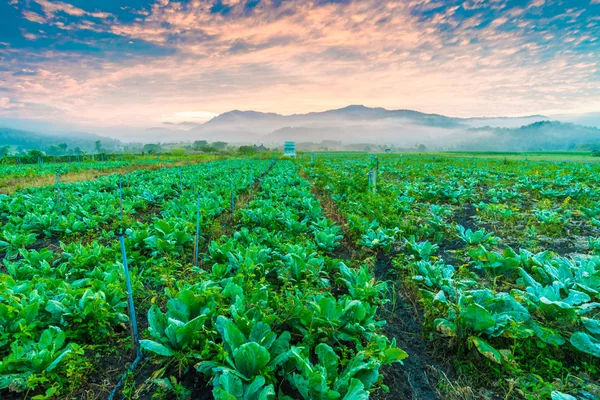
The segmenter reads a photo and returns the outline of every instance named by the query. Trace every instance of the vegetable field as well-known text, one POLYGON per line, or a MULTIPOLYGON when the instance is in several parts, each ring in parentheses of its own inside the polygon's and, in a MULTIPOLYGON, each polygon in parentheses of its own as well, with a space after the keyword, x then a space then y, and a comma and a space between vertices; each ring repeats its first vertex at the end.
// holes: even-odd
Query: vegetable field
POLYGON ((594 399, 600 397, 600 181, 596 165, 430 156, 322 154, 291 160, 230 160, 109 175, 96 179, 24 189, 0 199, 0 399, 217 399, 236 400, 301 399, 594 399), (134 308, 129 307, 125 263, 128 267, 134 308), (139 339, 130 330, 134 310, 139 339))
POLYGON ((97 178, 99 176, 120 173, 124 174, 137 169, 155 169, 167 166, 187 165, 208 160, 216 160, 216 156, 206 155, 176 156, 172 157, 156 155, 149 156, 129 155, 112 156, 113 160, 108 160, 106 155, 99 155, 97 161, 91 156, 63 156, 56 158, 46 156, 45 162, 40 158, 38 162, 27 164, 18 157, 5 157, 0 165, 0 193, 9 194, 21 189, 51 184, 56 177, 61 181, 73 181, 97 178))

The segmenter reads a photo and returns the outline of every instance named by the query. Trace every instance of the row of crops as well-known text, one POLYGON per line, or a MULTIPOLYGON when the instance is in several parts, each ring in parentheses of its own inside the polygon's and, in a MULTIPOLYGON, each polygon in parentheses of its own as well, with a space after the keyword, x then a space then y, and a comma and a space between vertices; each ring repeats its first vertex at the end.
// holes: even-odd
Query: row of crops
POLYGON ((163 159, 141 159, 134 162, 126 161, 93 161, 61 163, 50 163, 30 165, 7 165, 9 164, 0 165, 0 173, 2 177, 7 178, 33 177, 47 175, 55 175, 56 173, 65 174, 91 170, 101 171, 129 167, 134 167, 137 165, 142 165, 167 164, 175 162, 177 160, 163 159))
POLYGON ((600 397, 598 378, 600 374, 600 194, 598 168, 586 164, 514 163, 499 160, 453 159, 431 156, 397 156, 380 159, 376 192, 369 191, 367 172, 375 167, 367 157, 317 157, 315 162, 303 161, 310 177, 334 200, 347 221, 348 229, 355 243, 386 258, 393 264, 398 282, 417 296, 423 308, 423 327, 430 339, 465 355, 459 362, 459 373, 499 378, 492 385, 505 396, 519 398, 593 399, 600 397), (479 359, 475 366, 468 359, 479 359))
POLYGON ((194 163, 210 160, 216 160, 217 156, 203 155, 195 155, 187 157, 166 157, 154 156, 138 157, 133 159, 107 160, 93 160, 79 161, 74 157, 71 161, 30 164, 0 164, 0 190, 7 193, 29 187, 47 185, 53 182, 60 182, 66 179, 67 181, 89 179, 94 178, 97 174, 104 175, 117 172, 125 174, 138 169, 155 169, 164 167, 194 163))

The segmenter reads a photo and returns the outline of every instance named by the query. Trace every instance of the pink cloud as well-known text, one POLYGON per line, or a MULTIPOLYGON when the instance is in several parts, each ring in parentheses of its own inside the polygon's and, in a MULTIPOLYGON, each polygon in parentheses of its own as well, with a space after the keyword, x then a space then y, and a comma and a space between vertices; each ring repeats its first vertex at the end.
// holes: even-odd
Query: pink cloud
MULTIPOLYGON (((533 43, 527 33, 530 28, 521 18, 524 8, 504 10, 504 2, 469 1, 469 7, 474 10, 489 6, 499 10, 500 15, 483 29, 473 29, 484 22, 479 13, 460 21, 455 7, 426 20, 419 19, 411 11, 414 6, 433 9, 443 3, 430 1, 391 1, 359 0, 344 4, 317 5, 312 1, 288 1, 275 8, 269 0, 262 1, 251 13, 244 9, 245 2, 229 1, 232 8, 227 17, 210 13, 210 3, 196 0, 186 4, 164 0, 153 4, 147 19, 128 23, 116 22, 109 24, 89 22, 62 28, 103 30, 125 37, 133 42, 144 41, 175 49, 175 54, 161 57, 133 56, 121 62, 104 62, 100 67, 86 68, 86 56, 65 63, 65 53, 52 54, 34 76, 13 76, 7 72, 0 72, 0 78, 20 101, 50 106, 61 111, 52 117, 73 119, 87 124, 130 124, 144 126, 167 115, 174 115, 191 110, 219 113, 235 108, 289 113, 324 109, 357 103, 392 108, 409 108, 460 116, 530 113, 563 107, 579 108, 589 103, 597 93, 589 81, 597 69, 597 63, 582 59, 581 55, 558 52, 550 60, 540 57, 546 46, 533 43), (515 21, 515 29, 506 32, 501 26, 515 21), (451 39, 443 34, 445 26, 453 27, 451 39)), ((76 16, 97 17, 99 13, 90 13, 65 3, 36 0, 43 7, 44 15, 29 15, 30 19, 51 18, 60 10, 76 16)), ((562 17, 578 15, 573 10, 562 17)))

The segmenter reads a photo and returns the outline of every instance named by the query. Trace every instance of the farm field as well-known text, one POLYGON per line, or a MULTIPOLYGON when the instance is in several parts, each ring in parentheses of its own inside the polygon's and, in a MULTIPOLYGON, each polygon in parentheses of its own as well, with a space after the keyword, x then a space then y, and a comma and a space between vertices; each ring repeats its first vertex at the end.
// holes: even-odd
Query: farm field
MULTIPOLYGON (((516 161, 541 161, 564 162, 572 162, 595 163, 600 162, 600 157, 595 157, 588 151, 562 151, 528 152, 519 153, 511 152, 459 151, 439 153, 446 157, 469 158, 477 157, 478 158, 486 158, 516 161)), ((429 155, 435 155, 433 152, 429 155)))
POLYGON ((564 163, 424 155, 384 155, 371 160, 368 154, 322 154, 295 160, 230 160, 109 175, 95 179, 25 189, 0 197, 0 399, 72 399, 210 399, 594 399, 600 397, 600 210, 599 165, 578 162, 564 163), (123 250, 129 269, 141 349, 132 340, 123 250), (370 182, 367 172, 377 169, 377 181, 370 182))
MULTIPOLYGON (((207 155, 196 155, 185 157, 170 157, 127 155, 127 159, 107 161, 79 160, 74 156, 67 158, 63 156, 57 162, 47 161, 41 164, 26 164, 16 157, 11 159, 5 158, 5 164, 0 164, 0 193, 8 194, 26 188, 49 185, 55 182, 58 173, 60 182, 69 182, 93 179, 98 177, 117 173, 124 174, 137 169, 159 169, 159 168, 188 165, 192 163, 204 162, 215 160, 215 156, 207 155)), ((218 159, 225 159, 221 155, 218 159)))

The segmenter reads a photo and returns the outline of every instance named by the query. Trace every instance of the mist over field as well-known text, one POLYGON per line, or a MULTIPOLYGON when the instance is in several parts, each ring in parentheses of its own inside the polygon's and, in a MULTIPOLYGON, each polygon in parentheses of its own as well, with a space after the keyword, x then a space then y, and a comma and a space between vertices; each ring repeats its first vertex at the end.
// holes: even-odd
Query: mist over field
MULTIPOLYGON (((157 143, 191 143, 197 141, 221 141, 236 145, 262 144, 269 147, 277 147, 288 141, 314 145, 329 143, 322 148, 335 149, 369 149, 369 144, 408 150, 423 145, 430 151, 459 150, 516 151, 573 150, 582 146, 600 143, 600 129, 592 125, 595 121, 594 116, 561 116, 556 119, 541 115, 520 117, 480 118, 456 118, 407 110, 390 110, 353 105, 340 109, 317 113, 286 115, 248 111, 232 111, 219 115, 204 123, 166 124, 162 126, 140 129, 114 127, 98 130, 98 134, 56 130, 42 130, 35 133, 24 130, 10 135, 0 127, 0 136, 6 144, 29 147, 41 142, 48 143, 64 141, 74 146, 87 138, 89 143, 102 139, 108 147, 120 148, 126 142, 157 143), (588 122, 590 126, 557 120, 588 122)), ((13 122, 6 125, 27 128, 29 124, 13 122)))

